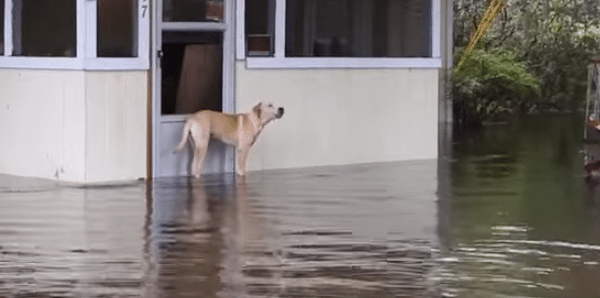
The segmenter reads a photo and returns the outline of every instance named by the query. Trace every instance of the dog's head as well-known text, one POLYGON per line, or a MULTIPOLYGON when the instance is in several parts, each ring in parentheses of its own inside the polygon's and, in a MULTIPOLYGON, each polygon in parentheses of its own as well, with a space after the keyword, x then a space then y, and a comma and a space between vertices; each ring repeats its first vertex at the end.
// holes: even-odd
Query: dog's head
POLYGON ((257 103, 252 109, 252 110, 256 115, 260 121, 261 126, 263 126, 275 119, 278 119, 282 117, 284 113, 284 107, 274 107, 273 104, 269 103, 266 104, 262 102, 257 103))

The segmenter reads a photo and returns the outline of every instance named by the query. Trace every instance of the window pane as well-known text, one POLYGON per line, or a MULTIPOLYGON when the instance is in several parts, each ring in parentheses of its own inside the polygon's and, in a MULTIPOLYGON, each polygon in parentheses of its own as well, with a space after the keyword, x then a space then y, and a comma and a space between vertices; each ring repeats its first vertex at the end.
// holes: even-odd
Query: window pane
POLYGON ((163 21, 168 22, 181 22, 192 21, 201 22, 205 21, 212 22, 222 22, 224 14, 223 7, 223 0, 163 0, 163 21))
POLYGON ((245 0, 245 29, 247 49, 247 56, 273 56, 275 12, 275 0, 245 0))
POLYGON ((4 8, 4 0, 0 0, 0 55, 3 55, 4 53, 4 8))
POLYGON ((14 0, 13 39, 14 37, 14 56, 49 56, 76 57, 76 0, 14 0))
POLYGON ((137 57, 137 15, 136 10, 137 4, 137 0, 98 0, 97 5, 97 57, 137 57))
POLYGON ((286 56, 297 57, 315 57, 319 56, 340 57, 431 57, 431 0, 286 0, 286 56))

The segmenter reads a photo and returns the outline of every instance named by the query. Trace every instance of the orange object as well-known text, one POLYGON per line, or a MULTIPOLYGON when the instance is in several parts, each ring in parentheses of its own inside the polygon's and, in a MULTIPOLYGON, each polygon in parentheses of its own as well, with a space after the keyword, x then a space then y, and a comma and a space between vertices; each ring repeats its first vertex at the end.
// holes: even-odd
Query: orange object
POLYGON ((586 119, 586 125, 589 127, 600 131, 600 120, 596 119, 590 117, 587 121, 586 119))

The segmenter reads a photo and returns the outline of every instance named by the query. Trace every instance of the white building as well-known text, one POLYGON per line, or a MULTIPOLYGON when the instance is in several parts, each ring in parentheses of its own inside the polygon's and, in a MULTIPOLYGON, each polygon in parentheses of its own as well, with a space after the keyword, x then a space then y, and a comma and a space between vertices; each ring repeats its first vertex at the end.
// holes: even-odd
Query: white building
MULTIPOLYGON (((248 110, 256 101, 267 101, 286 108, 284 117, 266 128, 250 153, 249 170, 436 158, 438 151, 438 121, 443 120, 444 101, 440 95, 451 46, 451 1, 441 0, 54 0, 0 0, 0 173, 86 183, 188 174, 189 153, 172 154, 172 150, 180 138, 183 121, 190 112, 207 108, 231 112, 248 110)), ((214 142, 205 163, 205 172, 233 172, 233 150, 214 142)))

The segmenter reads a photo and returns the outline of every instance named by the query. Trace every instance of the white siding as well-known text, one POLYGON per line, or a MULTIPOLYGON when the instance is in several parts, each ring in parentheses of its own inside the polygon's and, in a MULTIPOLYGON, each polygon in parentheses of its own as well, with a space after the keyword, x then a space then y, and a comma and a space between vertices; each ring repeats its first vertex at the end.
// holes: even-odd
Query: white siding
POLYGON ((300 70, 248 70, 243 62, 237 62, 236 77, 236 106, 238 111, 248 110, 255 102, 266 101, 285 108, 284 117, 267 127, 251 151, 249 161, 250 170, 390 161, 437 158, 438 124, 438 69, 322 69, 300 70))
POLYGON ((110 72, 97 71, 86 73, 86 118, 87 122, 86 163, 86 182, 93 182, 113 180, 129 180, 146 176, 147 151, 148 99, 148 84, 146 72, 142 71, 116 71, 110 72))
POLYGON ((84 180, 84 144, 85 136, 84 75, 83 71, 0 69, 0 173, 47 178, 57 178, 61 180, 80 181, 84 180))
POLYGON ((147 137, 147 110, 148 94, 147 71, 117 72, 86 72, 79 70, 44 70, 0 69, 0 173, 6 174, 54 179, 73 182, 94 182, 133 179, 146 176, 147 137))

